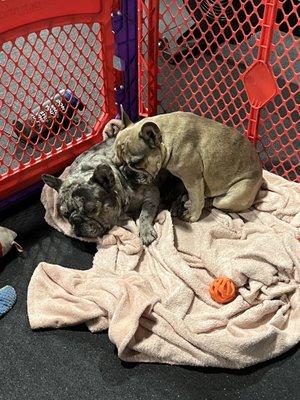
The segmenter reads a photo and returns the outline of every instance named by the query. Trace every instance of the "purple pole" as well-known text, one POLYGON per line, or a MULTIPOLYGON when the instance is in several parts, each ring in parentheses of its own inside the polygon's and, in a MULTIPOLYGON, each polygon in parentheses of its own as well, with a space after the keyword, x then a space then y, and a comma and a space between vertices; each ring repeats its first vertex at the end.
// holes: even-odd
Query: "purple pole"
POLYGON ((137 48, 137 1, 127 0, 123 0, 121 3, 121 9, 112 15, 112 28, 115 35, 115 68, 123 72, 124 82, 120 87, 116 88, 116 102, 118 105, 122 104, 125 110, 134 122, 138 119, 138 93, 137 48))

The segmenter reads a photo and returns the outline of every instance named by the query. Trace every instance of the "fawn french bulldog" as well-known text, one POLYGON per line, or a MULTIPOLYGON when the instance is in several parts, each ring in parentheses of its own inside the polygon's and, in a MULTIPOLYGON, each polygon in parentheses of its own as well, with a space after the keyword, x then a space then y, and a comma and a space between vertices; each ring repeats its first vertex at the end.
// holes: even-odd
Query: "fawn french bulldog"
POLYGON ((122 129, 118 132, 114 146, 115 150, 115 164, 120 165, 126 165, 134 171, 143 173, 143 179, 147 178, 148 182, 153 182, 161 169, 166 169, 174 175, 181 179, 187 191, 189 200, 185 204, 182 219, 192 222, 197 221, 200 217, 205 203, 210 203, 216 208, 231 212, 239 212, 249 208, 253 203, 262 181, 262 170, 258 154, 250 141, 232 128, 188 112, 176 112, 145 118, 134 124, 122 109, 122 129))

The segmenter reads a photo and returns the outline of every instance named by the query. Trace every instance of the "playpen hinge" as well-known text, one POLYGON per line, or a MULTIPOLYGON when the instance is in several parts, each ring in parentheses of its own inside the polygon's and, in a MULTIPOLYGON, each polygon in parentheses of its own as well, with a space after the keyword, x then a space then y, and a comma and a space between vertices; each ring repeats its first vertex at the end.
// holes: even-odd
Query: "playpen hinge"
MULTIPOLYGON (((123 39, 122 34, 123 25, 124 21, 124 17, 120 9, 118 9, 111 13, 112 28, 112 32, 115 37, 115 48, 114 63, 114 67, 116 71, 116 78, 114 90, 115 96, 115 105, 117 106, 121 105, 125 95, 123 73, 126 69, 126 61, 119 56, 119 48, 120 42, 123 39)), ((120 8, 120 3, 117 7, 120 8)))
POLYGON ((122 85, 117 86, 114 88, 115 94, 115 101, 117 106, 118 106, 123 103, 125 96, 125 90, 124 85, 120 84, 122 85))
POLYGON ((159 33, 159 12, 160 4, 159 0, 149 0, 147 7, 143 0, 138 0, 138 82, 139 104, 139 116, 149 116, 157 114, 157 106, 158 84, 157 80, 158 72, 158 55, 159 33), (147 43, 145 43, 144 37, 145 29, 147 29, 147 43), (144 47, 145 44, 148 50, 148 54, 144 55, 144 47))
POLYGON ((122 28, 123 24, 123 16, 121 11, 119 9, 118 11, 111 13, 112 23, 112 31, 114 34, 118 34, 122 28))
POLYGON ((118 2, 117 7, 111 15, 112 21, 112 29, 115 39, 115 45, 114 68, 118 71, 114 90, 115 92, 115 103, 118 107, 121 103, 131 118, 132 120, 136 120, 138 115, 137 110, 137 65, 136 48, 137 26, 136 22, 137 18, 137 5, 131 0, 123 0, 118 2))

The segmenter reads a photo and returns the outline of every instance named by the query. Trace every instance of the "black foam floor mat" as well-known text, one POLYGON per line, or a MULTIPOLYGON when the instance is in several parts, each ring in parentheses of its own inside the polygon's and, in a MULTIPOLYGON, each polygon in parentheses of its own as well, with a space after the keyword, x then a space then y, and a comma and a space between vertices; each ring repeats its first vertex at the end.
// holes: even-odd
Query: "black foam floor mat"
POLYGON ((44 212, 37 195, 1 215, 0 225, 10 228, 18 232, 18 240, 24 247, 25 251, 22 256, 13 251, 0 261, 0 287, 10 283, 17 290, 18 300, 14 308, 0 320, 0 400, 9 400, 104 399, 120 399, 124 400, 151 399, 171 400, 178 399, 213 400, 226 399, 237 400, 276 399, 293 400, 299 397, 299 388, 300 352, 295 348, 274 360, 240 371, 234 371, 209 368, 195 368, 161 365, 123 363, 117 357, 114 346, 109 340, 106 333, 91 334, 85 326, 81 326, 58 330, 31 331, 27 317, 26 300, 28 283, 35 268, 41 260, 72 268, 85 269, 90 268, 95 249, 94 246, 69 239, 48 226, 43 220, 44 212))

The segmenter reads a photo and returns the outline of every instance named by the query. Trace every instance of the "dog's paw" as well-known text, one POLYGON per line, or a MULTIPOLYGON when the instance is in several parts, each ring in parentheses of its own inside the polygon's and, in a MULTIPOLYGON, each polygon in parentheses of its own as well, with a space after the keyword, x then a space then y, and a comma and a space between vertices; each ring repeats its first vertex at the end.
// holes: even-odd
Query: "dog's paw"
POLYGON ((104 138, 110 138, 116 136, 124 127, 124 125, 122 121, 117 119, 111 119, 105 126, 103 132, 104 138))
POLYGON ((186 210, 188 209, 184 210, 180 216, 180 220, 181 219, 186 222, 192 222, 191 219, 191 214, 190 210, 186 210))
POLYGON ((141 228, 140 231, 140 236, 141 240, 144 245, 148 246, 157 238, 157 234, 153 226, 148 226, 144 228, 141 228))
POLYGON ((198 221, 200 217, 197 215, 195 215, 191 214, 189 210, 186 210, 182 213, 181 218, 183 221, 191 223, 194 222, 198 221))
POLYGON ((193 210, 193 208, 190 200, 189 200, 185 202, 184 206, 185 210, 183 212, 181 216, 181 219, 187 222, 191 222, 189 223, 195 222, 199 220, 201 215, 202 210, 201 208, 200 212, 197 210, 193 210))

